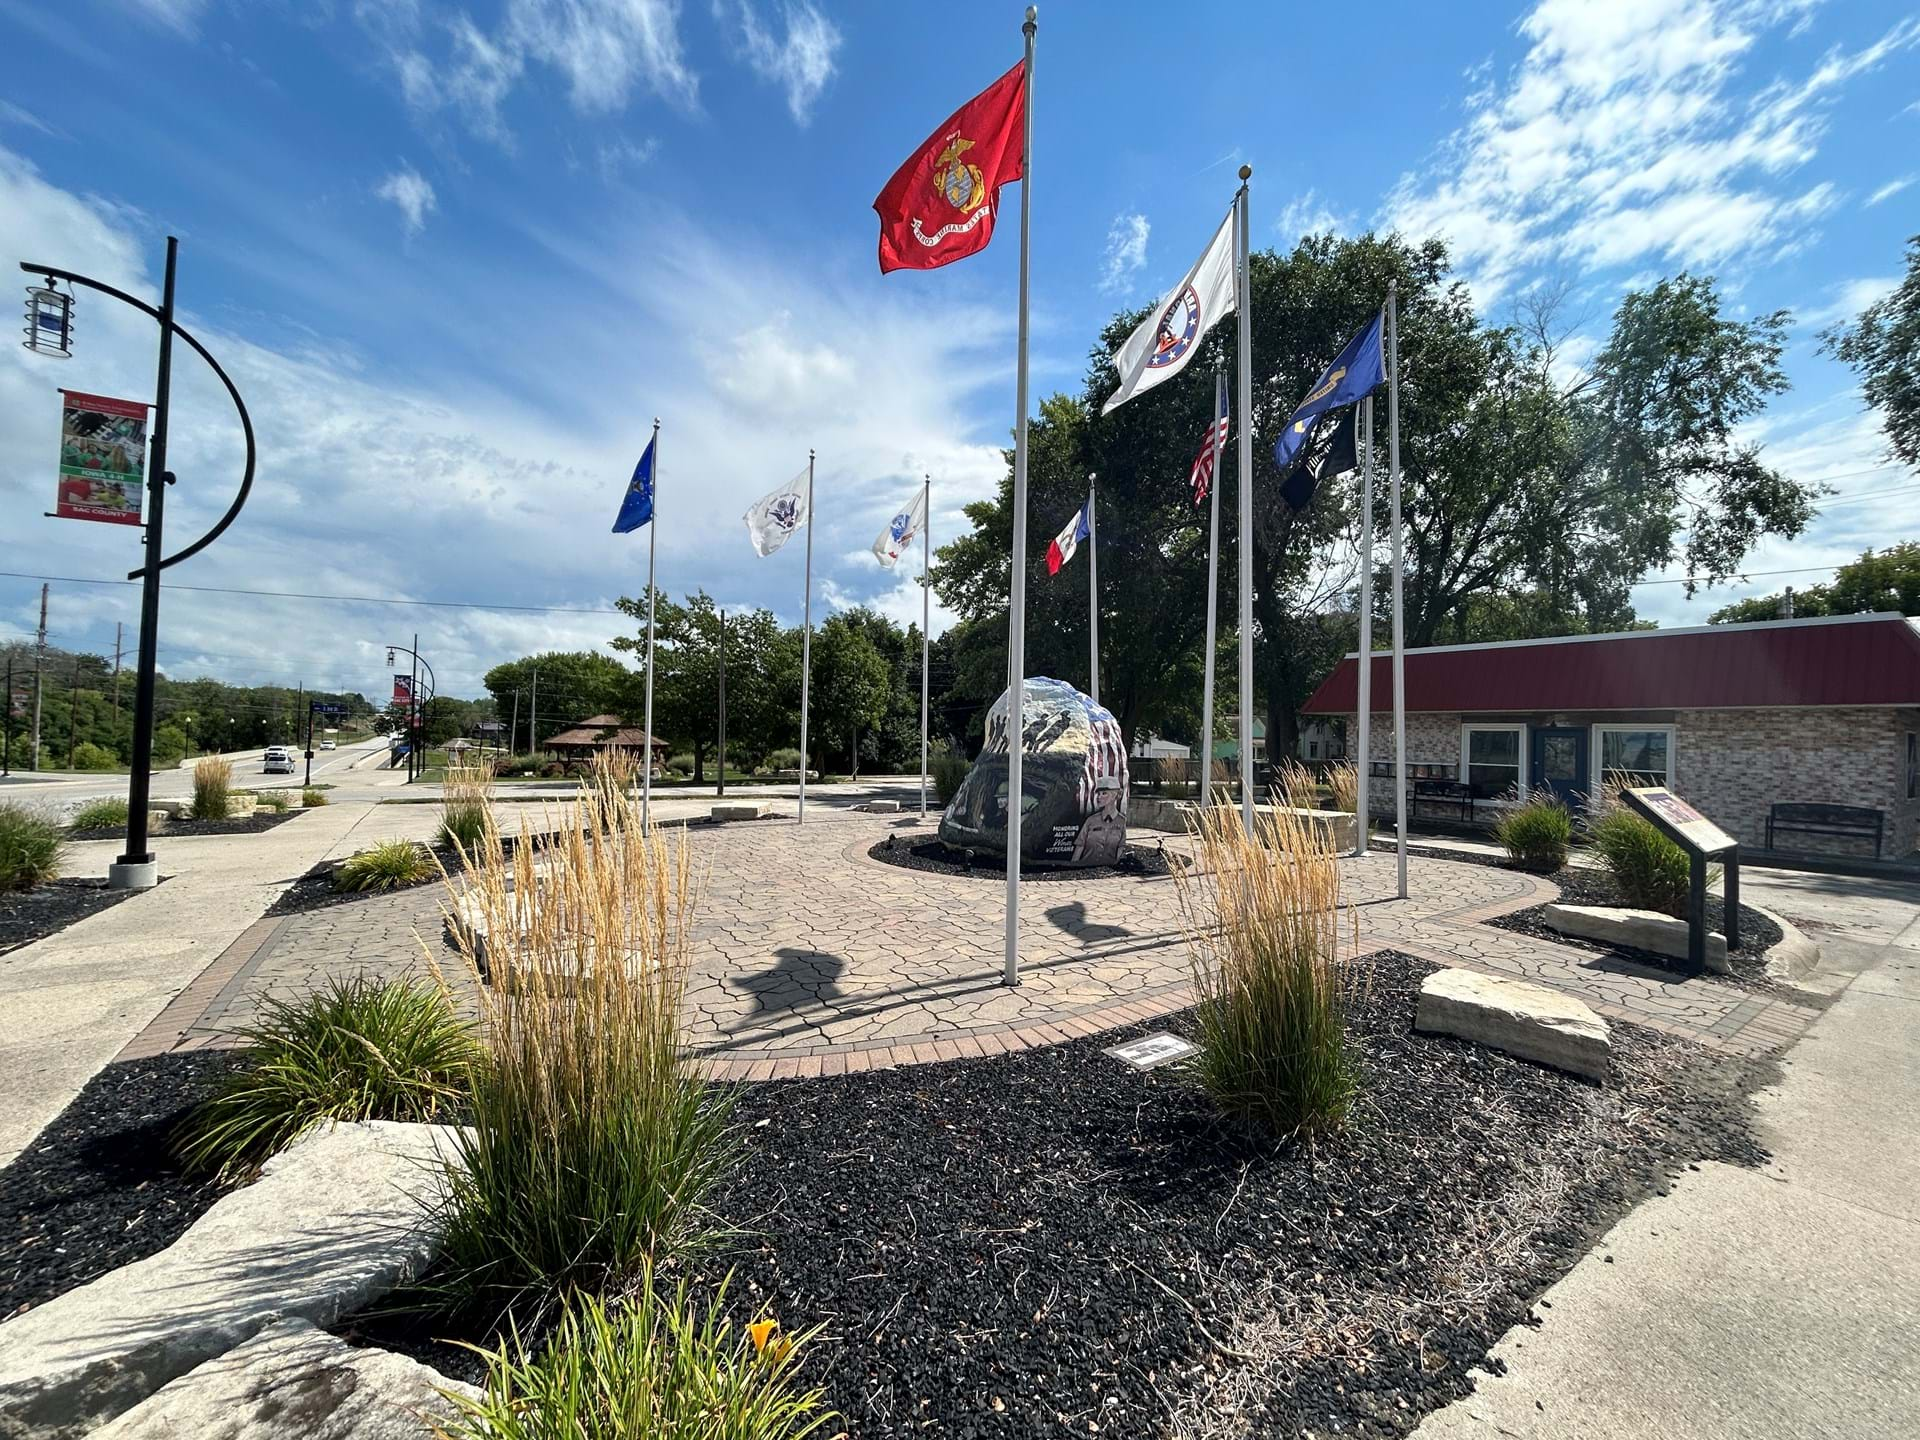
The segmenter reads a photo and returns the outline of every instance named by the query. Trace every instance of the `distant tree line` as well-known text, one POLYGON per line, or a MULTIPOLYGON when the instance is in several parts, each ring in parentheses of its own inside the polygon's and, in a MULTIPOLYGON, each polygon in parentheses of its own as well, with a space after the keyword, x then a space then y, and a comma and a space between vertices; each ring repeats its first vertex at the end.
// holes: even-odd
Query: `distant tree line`
MULTIPOLYGON (((1907 541, 1876 551, 1868 548, 1856 561, 1838 567, 1832 582, 1815 584, 1793 590, 1791 609, 1794 618, 1886 612, 1920 616, 1920 542, 1907 541)), ((1787 604, 1785 592, 1735 602, 1712 613, 1710 623, 1756 622, 1786 618, 1787 604)))

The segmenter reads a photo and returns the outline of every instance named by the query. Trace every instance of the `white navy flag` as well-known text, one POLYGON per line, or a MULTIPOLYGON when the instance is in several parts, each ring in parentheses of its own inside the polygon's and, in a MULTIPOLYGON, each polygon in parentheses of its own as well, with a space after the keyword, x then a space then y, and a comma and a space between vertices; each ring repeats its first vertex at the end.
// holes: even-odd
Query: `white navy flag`
POLYGON ((1199 351, 1202 338, 1213 325, 1235 309, 1233 214, 1231 210, 1204 252, 1187 276, 1162 298, 1112 358, 1121 383, 1101 408, 1104 415, 1125 401, 1177 375, 1199 351))
POLYGON ((777 552, 797 530, 808 522, 807 481, 809 472, 804 469, 788 484, 765 496, 748 509, 744 517, 753 546, 760 556, 765 557, 777 552))
POLYGON ((895 515, 873 545, 873 552, 883 567, 892 568, 900 557, 908 552, 918 538, 926 522, 926 492, 924 488, 916 490, 910 502, 895 515))

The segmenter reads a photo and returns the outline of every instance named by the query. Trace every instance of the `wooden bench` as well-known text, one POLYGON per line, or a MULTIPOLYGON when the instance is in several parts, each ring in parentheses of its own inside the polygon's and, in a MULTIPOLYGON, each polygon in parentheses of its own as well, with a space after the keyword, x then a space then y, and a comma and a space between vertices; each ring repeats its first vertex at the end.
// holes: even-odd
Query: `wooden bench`
POLYGON ((1776 802, 1770 806, 1766 832, 1766 849, 1776 850, 1776 833, 1815 835, 1873 841, 1875 859, 1881 858, 1884 834, 1884 812, 1870 807, 1824 803, 1776 802))
POLYGON ((1471 822, 1473 818, 1473 798, 1470 786, 1457 780, 1416 778, 1412 782, 1412 809, 1417 809, 1420 804, 1451 806, 1457 810, 1461 819, 1471 822))

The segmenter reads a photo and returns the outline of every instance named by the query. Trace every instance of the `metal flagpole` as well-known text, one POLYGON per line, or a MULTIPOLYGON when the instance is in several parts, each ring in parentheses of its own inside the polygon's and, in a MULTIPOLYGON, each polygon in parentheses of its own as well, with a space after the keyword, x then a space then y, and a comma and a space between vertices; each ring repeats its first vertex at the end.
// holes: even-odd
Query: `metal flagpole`
POLYGON ((1004 984, 1019 985, 1018 954, 1019 890, 1023 796, 1022 765, 1024 738, 1024 616, 1027 540, 1029 254, 1032 174, 1032 100, 1037 8, 1029 5, 1023 27, 1025 37, 1022 168, 1016 376, 1016 439, 1013 494, 1013 527, 1009 621, 1007 841, 1004 984))
MULTIPOLYGON (((1224 470, 1219 452, 1222 447, 1216 430, 1210 427, 1209 442, 1214 449, 1213 473, 1210 479, 1210 507, 1206 628, 1203 683, 1203 715, 1199 796, 1204 806, 1212 803, 1211 774, 1214 704, 1214 662, 1217 651, 1217 613, 1220 480, 1224 470)), ((1214 407, 1209 419, 1209 426, 1214 428, 1225 401, 1225 374, 1217 370, 1214 407)))
POLYGON ((1248 214, 1248 182, 1252 173, 1250 165, 1241 165, 1239 172, 1242 184, 1236 196, 1236 272, 1238 426, 1239 596, 1239 671, 1241 804, 1244 824, 1250 836, 1254 828, 1253 752, 1253 640, 1252 615, 1253 547, 1250 297, 1248 214))
POLYGON ((1097 556, 1096 475, 1090 474, 1087 507, 1088 518, 1090 651, 1090 699, 1099 704, 1099 650, 1097 556))
POLYGON ((1357 749, 1358 791, 1356 823, 1356 857, 1367 854, 1370 813, 1370 758, 1371 664, 1373 645, 1373 516, 1373 399, 1370 394, 1361 403, 1361 441, 1364 451, 1362 466, 1362 528, 1360 550, 1363 569, 1361 591, 1357 651, 1359 658, 1357 712, 1357 749))
POLYGON ((660 421, 655 416, 650 446, 652 453, 652 514, 648 522, 649 546, 646 673, 645 679, 643 770, 642 825, 644 830, 649 821, 653 739, 652 726, 654 679, 655 629, 655 556, 658 522, 658 499, 660 468, 657 442, 660 428, 660 421))
POLYGON ((811 598, 811 564, 812 538, 815 522, 813 489, 815 452, 810 448, 807 487, 807 530, 805 572, 805 598, 803 604, 803 676, 800 745, 801 751, 798 808, 798 823, 803 823, 807 769, 809 760, 808 737, 811 636, 810 610, 811 598))
POLYGON ((923 476, 923 573, 921 578, 923 593, 923 640, 921 702, 920 789, 920 818, 924 824, 927 816, 929 737, 930 577, 931 556, 930 535, 930 474, 923 476))
POLYGON ((1406 728, 1405 723, 1402 483, 1400 460, 1399 381, 1397 358, 1397 282, 1390 281, 1387 305, 1392 552, 1392 589, 1393 593, 1392 664, 1398 895, 1402 900, 1408 897, 1407 854, 1406 728))

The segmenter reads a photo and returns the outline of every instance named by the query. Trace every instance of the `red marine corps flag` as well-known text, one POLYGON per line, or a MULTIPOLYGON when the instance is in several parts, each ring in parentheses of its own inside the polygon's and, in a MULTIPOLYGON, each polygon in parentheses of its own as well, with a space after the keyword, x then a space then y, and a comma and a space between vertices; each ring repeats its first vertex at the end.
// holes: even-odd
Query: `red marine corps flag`
POLYGON ((1023 178, 1022 149, 1025 96, 1023 61, 952 115, 894 174, 873 204, 881 223, 878 252, 881 271, 937 268, 977 252, 991 240, 1000 186, 1023 178))

